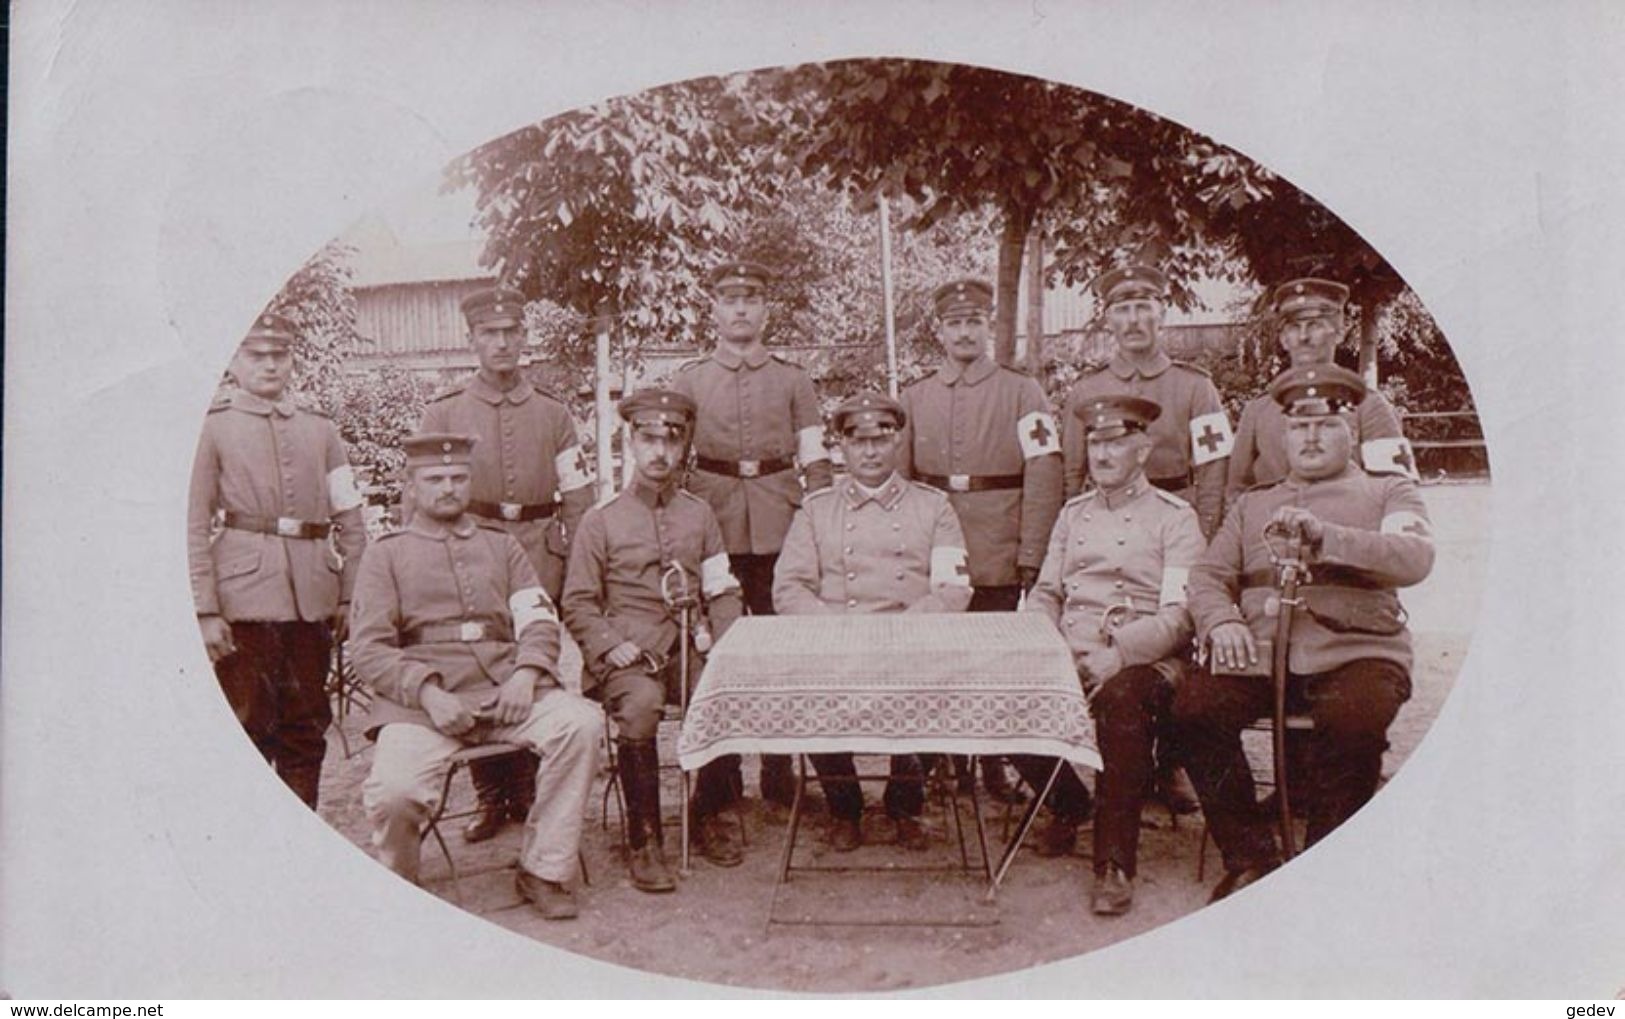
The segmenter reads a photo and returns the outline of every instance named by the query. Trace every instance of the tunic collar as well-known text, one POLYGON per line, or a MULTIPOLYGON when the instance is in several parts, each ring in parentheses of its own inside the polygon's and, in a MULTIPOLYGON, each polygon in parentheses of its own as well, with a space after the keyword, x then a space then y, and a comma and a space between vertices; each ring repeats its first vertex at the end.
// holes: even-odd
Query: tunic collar
POLYGON ((471 516, 465 513, 450 523, 443 523, 428 516, 428 514, 415 514, 408 528, 412 533, 437 541, 443 541, 452 536, 465 539, 471 536, 477 529, 477 525, 471 516))
POLYGON ((478 398, 494 406, 506 401, 513 404, 519 404, 528 399, 533 389, 522 377, 514 387, 506 391, 496 388, 477 371, 471 378, 467 389, 478 398))
POLYGON ((996 366, 992 360, 984 354, 970 364, 962 366, 951 359, 945 362, 938 371, 938 377, 945 386, 952 386, 958 383, 975 386, 995 374, 996 366))
POLYGON ((770 355, 763 345, 758 342, 751 347, 742 355, 731 345, 719 341, 713 352, 712 358, 729 370, 738 370, 742 363, 753 369, 760 368, 768 359, 770 355))
POLYGON ((1146 378, 1153 378, 1161 374, 1171 366, 1172 361, 1164 352, 1158 351, 1147 368, 1141 369, 1128 361, 1119 354, 1114 354, 1107 365, 1114 375, 1125 381, 1133 379, 1136 374, 1146 378))
POLYGON ((1141 499, 1148 493, 1152 486, 1142 472, 1126 486, 1108 493, 1103 489, 1099 490, 1101 503, 1107 510, 1115 510, 1123 508, 1141 499))
POLYGON ((662 508, 670 504, 678 487, 674 475, 663 484, 657 487, 635 473, 626 490, 642 504, 651 509, 662 508))
POLYGON ((295 412, 293 397, 285 392, 282 399, 273 403, 242 389, 233 391, 232 406, 246 412, 267 416, 273 413, 284 418, 291 418, 295 412))
POLYGON ((858 509, 868 502, 874 501, 887 511, 894 509, 902 499, 905 487, 901 478, 895 471, 876 489, 870 490, 853 479, 847 478, 845 495, 849 508, 858 509))

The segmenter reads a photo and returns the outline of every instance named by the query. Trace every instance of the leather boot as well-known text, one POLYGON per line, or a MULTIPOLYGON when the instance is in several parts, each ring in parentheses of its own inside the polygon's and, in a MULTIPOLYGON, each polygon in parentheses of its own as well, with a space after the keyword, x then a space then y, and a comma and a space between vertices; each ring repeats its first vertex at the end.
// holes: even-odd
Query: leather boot
POLYGON ((654 741, 622 741, 618 758, 619 770, 627 807, 628 863, 633 887, 645 892, 668 892, 676 887, 663 855, 659 792, 658 757, 654 741))

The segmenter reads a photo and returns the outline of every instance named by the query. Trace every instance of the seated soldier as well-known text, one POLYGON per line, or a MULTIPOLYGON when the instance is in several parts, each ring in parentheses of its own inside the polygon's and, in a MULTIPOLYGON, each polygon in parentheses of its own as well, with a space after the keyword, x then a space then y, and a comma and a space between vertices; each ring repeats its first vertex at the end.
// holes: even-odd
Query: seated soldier
MULTIPOLYGON (((1205 548, 1197 516, 1191 505, 1149 483, 1144 471, 1153 443, 1145 427, 1161 413, 1156 402, 1127 395, 1102 395, 1080 402, 1073 411, 1084 423, 1089 474, 1097 487, 1067 502, 1056 523, 1038 581, 1024 609, 1043 613, 1056 624, 1072 651, 1092 709, 1104 767, 1097 781, 1093 844, 1094 884, 1090 908, 1100 916, 1126 913, 1132 904, 1142 802, 1152 782, 1155 737, 1171 702, 1192 633, 1185 605, 1185 579, 1205 548)), ((1070 767, 1061 767, 1054 796, 1055 814, 1041 847, 1047 856, 1070 850, 1086 802, 1073 787, 1083 788, 1070 767)), ((1028 782, 1040 790, 1056 761, 1023 756, 1016 762, 1028 782)))
POLYGON ((407 468, 416 510, 408 527, 372 543, 361 564, 354 601, 353 660, 359 677, 375 694, 367 731, 376 741, 374 763, 362 790, 380 861, 411 881, 417 878, 421 837, 441 788, 450 756, 463 746, 503 740, 531 748, 541 759, 520 853, 517 888, 548 920, 575 917, 579 908, 567 883, 576 872, 584 807, 596 769, 603 722, 597 707, 558 686, 560 630, 554 610, 518 540, 468 515, 472 437, 424 433, 406 440, 407 468))
POLYGON ((1287 478, 1243 492, 1190 578, 1188 595, 1200 646, 1210 648, 1208 664, 1180 686, 1174 704, 1175 732, 1227 871, 1212 893, 1213 902, 1251 883, 1280 864, 1280 853, 1269 818, 1257 809, 1253 779, 1240 745, 1241 728, 1272 710, 1271 655, 1280 609, 1273 557, 1294 534, 1301 539, 1308 570, 1291 621, 1287 662, 1288 699, 1313 720, 1301 782, 1310 846, 1326 836, 1370 799, 1378 785, 1388 726, 1411 693, 1412 646, 1395 589, 1423 581, 1435 558, 1430 527, 1417 484, 1400 474, 1369 475, 1352 461, 1353 417, 1367 389, 1358 375, 1332 364, 1289 368, 1269 389, 1286 418, 1287 478))
MULTIPOLYGON (((775 609, 782 615, 885 612, 963 612, 972 597, 961 526, 944 493, 903 479, 896 471, 904 413, 897 401, 877 393, 862 393, 842 403, 832 417, 850 475, 830 488, 808 494, 792 521, 776 567, 773 591, 775 609)), ((831 811, 830 843, 836 851, 850 851, 862 843, 863 796, 855 781, 851 754, 811 754, 831 811)), ((921 768, 915 755, 893 755, 883 802, 897 826, 898 843, 911 850, 925 850, 928 840, 918 818, 925 804, 921 768)))
MULTIPOLYGON (((678 473, 686 458, 695 408, 689 396, 662 389, 643 389, 621 402, 618 413, 631 425, 629 448, 637 470, 630 484, 611 501, 588 512, 575 539, 561 603, 564 620, 584 652, 586 693, 604 704, 616 726, 618 768, 626 803, 629 868, 634 887, 647 892, 671 891, 675 886, 663 850, 656 733, 665 703, 678 701, 680 625, 670 600, 681 588, 697 598, 699 608, 709 609, 709 632, 719 637, 742 612, 739 586, 731 572, 719 525, 706 501, 678 487, 678 473)), ((695 841, 702 855, 717 866, 741 864, 743 851, 716 813, 735 797, 730 777, 738 768, 737 757, 708 762, 697 775, 691 811, 695 841)), ((695 655, 709 647, 709 640, 693 640, 690 650, 695 655)), ((690 688, 697 682, 699 660, 691 657, 690 688)))

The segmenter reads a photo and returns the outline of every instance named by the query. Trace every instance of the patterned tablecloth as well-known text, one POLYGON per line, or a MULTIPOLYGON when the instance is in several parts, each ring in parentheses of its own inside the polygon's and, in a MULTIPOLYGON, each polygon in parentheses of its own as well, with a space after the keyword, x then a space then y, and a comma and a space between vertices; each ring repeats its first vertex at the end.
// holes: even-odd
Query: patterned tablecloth
POLYGON ((713 650, 690 704, 678 745, 680 766, 692 770, 720 755, 732 753, 901 753, 924 751, 986 755, 1028 753, 1060 757, 1097 769, 1101 766, 1091 718, 1067 646, 1050 622, 1038 615, 1021 613, 877 614, 745 617, 738 620, 713 650))

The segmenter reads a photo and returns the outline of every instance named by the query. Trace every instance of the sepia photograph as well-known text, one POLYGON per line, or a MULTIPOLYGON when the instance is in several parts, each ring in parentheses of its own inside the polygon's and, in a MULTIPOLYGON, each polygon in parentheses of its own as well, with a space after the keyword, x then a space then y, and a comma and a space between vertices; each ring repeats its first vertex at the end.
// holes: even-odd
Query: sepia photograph
MULTIPOLYGON (((180 2, 169 13, 221 47, 162 42, 193 74, 153 75, 123 14, 67 8, 23 19, 13 96, 49 96, 19 123, 12 247, 9 306, 0 990, 10 996, 677 996, 916 993, 985 996, 1615 996, 1625 985, 1618 939, 1621 794, 1604 762, 1624 697, 1607 683, 1596 611, 1544 618, 1610 581, 1619 549, 1551 495, 1613 480, 1579 421, 1619 353, 1577 345, 1618 330, 1618 310, 1565 301, 1619 268, 1581 253, 1600 225, 1554 197, 1585 186, 1590 164, 1536 177, 1535 214, 1461 189, 1488 100, 1388 55, 1441 94, 1406 119, 1404 85, 1350 62, 1347 39, 1382 27, 1341 8, 1237 5, 1235 25, 1179 7, 1006 12, 1006 43, 883 45, 923 18, 975 33, 975 8, 901 5, 863 26, 837 15, 698 4, 641 12, 463 5, 236 8, 239 21, 180 2), (1128 67, 1109 41, 1176 22, 1192 66, 1128 67), (88 278, 62 257, 107 214, 149 263, 96 254, 88 278), (1203 30, 1244 41, 1275 76, 1198 71, 1203 30), (66 379, 96 410, 40 448, 43 391, 66 379), (41 175, 87 130, 100 140, 77 203, 41 175), (121 74, 158 97, 178 140, 122 114, 121 74), (120 197, 117 173, 164 154, 145 198, 120 197), (722 34, 675 58, 656 39, 716 20, 722 34), (52 365, 42 330, 99 338, 52 365), (85 732, 39 720, 100 695, 85 732), (489 18, 426 66, 438 28, 489 18), (1511 255, 1517 238, 1561 224, 1575 236, 1511 255), (1465 207, 1451 234, 1418 219, 1431 203, 1465 207), (131 295, 124 334, 100 325, 112 294, 131 295), (1318 66, 1318 98, 1271 85, 1318 66), (255 41, 301 51, 288 69, 256 55, 255 41), (564 26, 606 32, 566 58, 564 26), (1546 947, 1513 966, 1502 955, 1530 938, 1546 947), (558 64, 529 61, 527 30, 558 64)), ((1484 174, 1525 186, 1519 161, 1562 157, 1520 136, 1484 174)), ((1498 54, 1517 36, 1510 14, 1461 9, 1498 54)), ((1588 115, 1621 83, 1586 50, 1569 72, 1597 75, 1588 115)), ((1552 125, 1533 100, 1498 112, 1522 127, 1552 125)), ((1568 27, 1619 20, 1574 3, 1558 18, 1568 27)))

